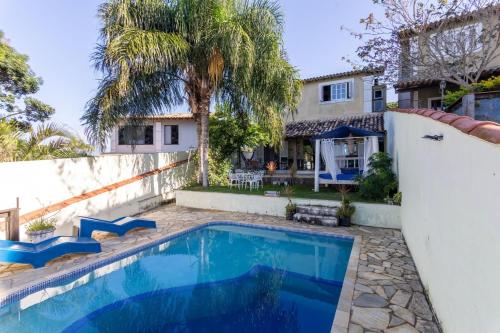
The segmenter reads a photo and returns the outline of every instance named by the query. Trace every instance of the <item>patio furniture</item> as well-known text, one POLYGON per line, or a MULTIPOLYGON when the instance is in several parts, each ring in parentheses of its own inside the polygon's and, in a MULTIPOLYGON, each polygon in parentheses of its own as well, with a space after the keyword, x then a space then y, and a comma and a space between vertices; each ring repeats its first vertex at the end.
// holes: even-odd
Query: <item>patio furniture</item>
POLYGON ((91 237, 93 231, 104 231, 108 232, 115 233, 119 236, 123 236, 125 234, 129 231, 138 228, 149 228, 153 229, 156 228, 156 222, 152 220, 134 217, 121 217, 117 219, 109 221, 109 220, 98 219, 96 218, 85 217, 80 219, 80 224, 79 237, 91 237))
POLYGON ((261 188, 259 187, 263 187, 263 177, 261 173, 249 173, 246 175, 245 184, 245 189, 247 184, 249 185, 249 189, 251 190, 261 188))
POLYGON ((0 261, 4 262, 26 264, 30 264, 35 268, 43 267, 47 262, 60 256, 72 253, 97 253, 101 252, 101 247, 100 243, 90 238, 76 237, 70 237, 60 236, 48 239, 38 243, 33 243, 14 241, 0 240, 0 261))
POLYGON ((239 174, 230 172, 228 175, 229 185, 230 189, 231 188, 233 187, 233 185, 239 186, 237 187, 240 188, 240 178, 241 178, 239 174))

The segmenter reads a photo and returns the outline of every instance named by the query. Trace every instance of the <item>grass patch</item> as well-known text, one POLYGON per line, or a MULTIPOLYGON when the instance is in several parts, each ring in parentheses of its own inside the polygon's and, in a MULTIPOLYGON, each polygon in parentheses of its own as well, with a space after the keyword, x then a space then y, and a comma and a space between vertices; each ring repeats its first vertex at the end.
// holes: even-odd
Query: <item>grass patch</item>
MULTIPOLYGON (((197 185, 186 188, 184 190, 205 192, 228 193, 254 195, 264 195, 264 191, 278 191, 282 193, 284 189, 284 186, 274 185, 266 185, 262 188, 257 190, 239 189, 236 187, 231 188, 222 186, 211 186, 207 188, 197 185)), ((319 192, 313 192, 312 186, 304 185, 293 185, 294 192, 293 197, 296 198, 330 200, 341 201, 341 194, 334 188, 327 188, 321 187, 319 192)), ((385 203, 382 201, 377 201, 362 199, 358 192, 350 192, 347 196, 351 201, 356 202, 379 203, 385 203)), ((283 193, 281 197, 284 197, 283 193)))

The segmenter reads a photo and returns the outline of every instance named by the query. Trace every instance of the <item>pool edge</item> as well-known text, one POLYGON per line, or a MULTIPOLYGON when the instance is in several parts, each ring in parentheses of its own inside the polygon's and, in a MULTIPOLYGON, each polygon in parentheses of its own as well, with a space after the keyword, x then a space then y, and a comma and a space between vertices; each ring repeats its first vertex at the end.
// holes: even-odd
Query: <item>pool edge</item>
POLYGON ((350 314, 351 310, 355 284, 357 278, 358 266, 361 244, 361 236, 354 236, 354 241, 352 246, 347 268, 344 278, 340 296, 331 330, 331 333, 348 333, 348 329, 350 320, 350 314))

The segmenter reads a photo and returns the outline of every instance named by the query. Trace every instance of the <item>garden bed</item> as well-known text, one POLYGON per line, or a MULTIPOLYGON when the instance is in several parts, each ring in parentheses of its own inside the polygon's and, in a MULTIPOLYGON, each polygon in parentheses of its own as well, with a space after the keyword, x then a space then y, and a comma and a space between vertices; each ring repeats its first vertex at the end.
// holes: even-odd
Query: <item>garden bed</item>
MULTIPOLYGON (((236 187, 230 188, 226 186, 212 186, 205 188, 201 186, 192 186, 184 189, 190 191, 212 192, 219 193, 228 193, 252 195, 263 195, 267 191, 277 191, 281 192, 284 190, 284 186, 274 185, 264 185, 264 187, 259 189, 250 191, 249 189, 239 189, 236 187)), ((303 185, 294 185, 293 187, 294 191, 293 198, 315 199, 322 200, 328 200, 341 201, 341 194, 334 188, 329 187, 329 188, 322 187, 319 192, 314 192, 311 186, 303 185)), ((385 203, 382 201, 367 200, 361 197, 358 192, 352 191, 347 195, 350 200, 354 202, 377 203, 385 203)))

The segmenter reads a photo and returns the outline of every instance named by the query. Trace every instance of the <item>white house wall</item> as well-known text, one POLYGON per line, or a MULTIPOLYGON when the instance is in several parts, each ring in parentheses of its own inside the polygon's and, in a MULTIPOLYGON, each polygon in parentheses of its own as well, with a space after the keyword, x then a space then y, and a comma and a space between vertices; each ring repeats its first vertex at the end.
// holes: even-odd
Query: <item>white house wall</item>
POLYGON ((151 145, 136 145, 134 148, 129 145, 118 145, 118 129, 114 129, 110 142, 110 153, 157 153, 161 152, 165 153, 170 152, 184 151, 198 147, 197 146, 197 138, 196 125, 193 120, 171 120, 166 120, 145 122, 146 125, 154 125, 154 143, 151 145), (163 128, 166 125, 179 125, 179 144, 175 145, 164 145, 163 128))
POLYGON ((389 151, 394 157, 403 199, 401 209, 402 231, 434 308, 445 332, 462 333, 478 332, 491 333, 500 332, 500 315, 498 301, 500 293, 500 267, 498 259, 500 249, 500 146, 463 133, 455 128, 427 117, 411 114, 388 112, 385 116, 389 151), (444 135, 443 142, 423 139, 423 135, 444 135))

